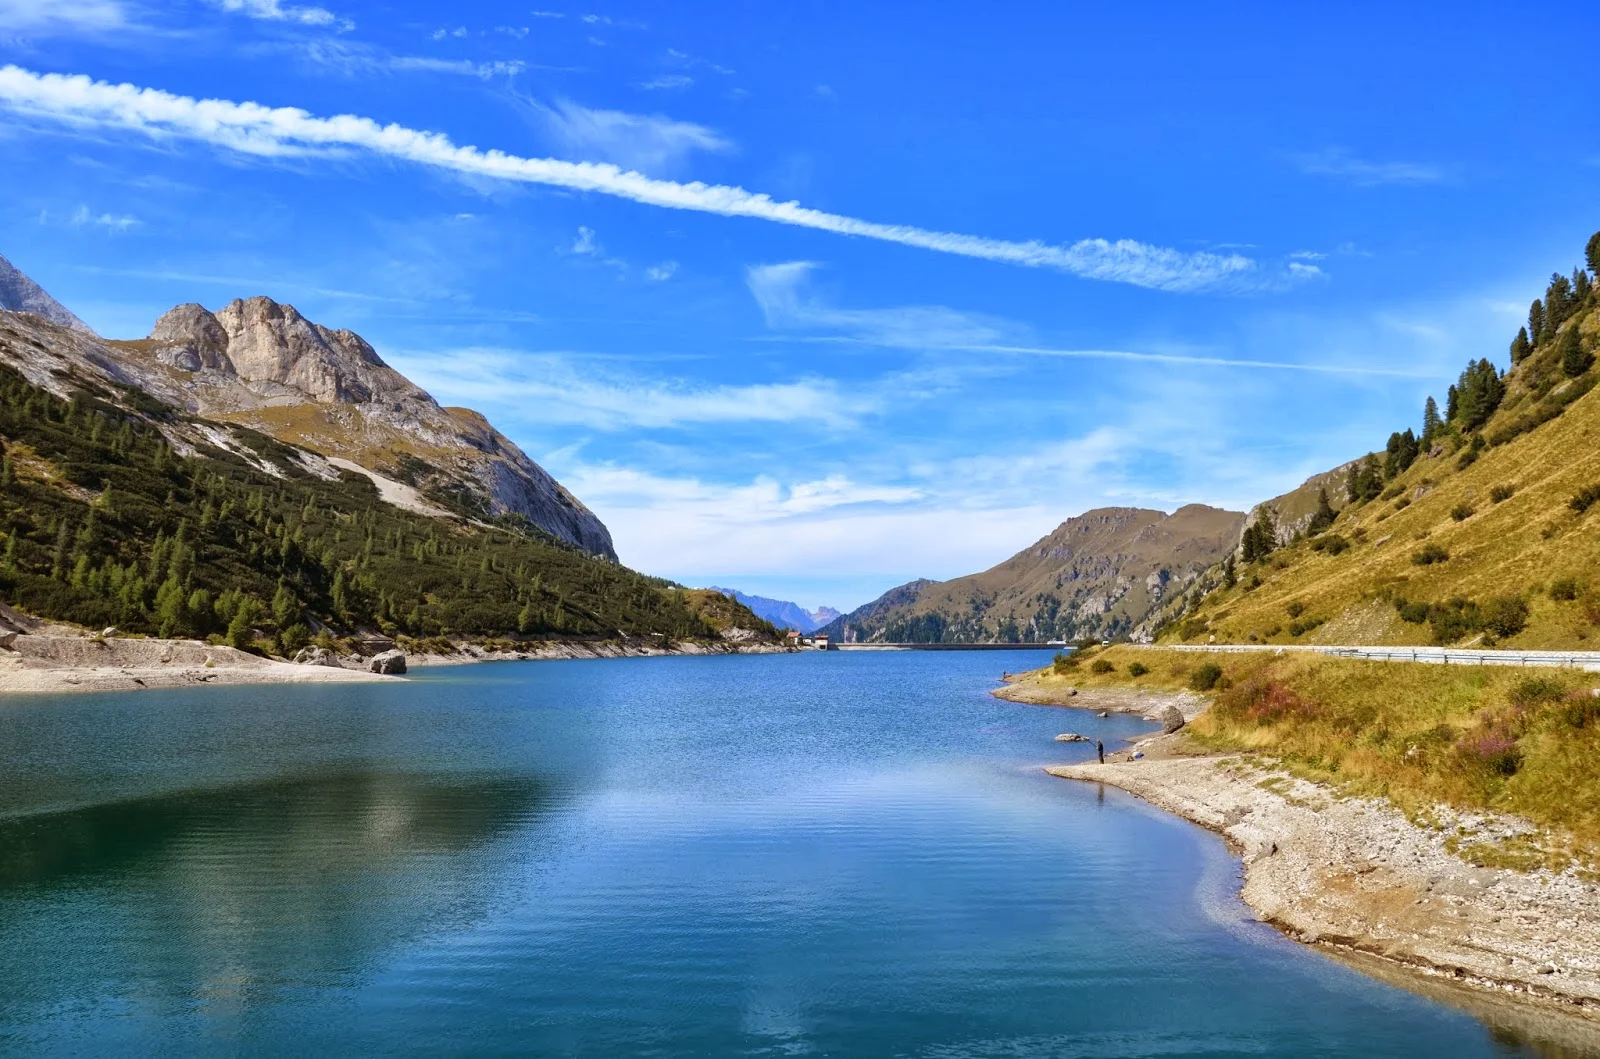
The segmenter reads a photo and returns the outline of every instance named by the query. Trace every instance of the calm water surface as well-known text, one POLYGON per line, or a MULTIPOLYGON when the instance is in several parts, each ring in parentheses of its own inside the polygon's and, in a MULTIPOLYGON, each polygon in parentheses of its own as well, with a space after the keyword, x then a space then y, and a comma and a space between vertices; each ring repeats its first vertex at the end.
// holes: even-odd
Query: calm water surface
POLYGON ((1040 663, 1024 653, 832 653, 793 656, 499 664, 429 671, 404 686, 283 687, 21 699, 0 703, 0 1050, 26 1054, 186 1054, 491 1053, 611 1055, 1500 1055, 1521 1053, 1513 1035, 1335 964, 1252 922, 1236 895, 1238 867, 1217 838, 1112 791, 1047 778, 1036 766, 1086 754, 1050 738, 1068 728, 1115 742, 1148 727, 1137 719, 1007 704, 986 695, 996 673, 1040 663))

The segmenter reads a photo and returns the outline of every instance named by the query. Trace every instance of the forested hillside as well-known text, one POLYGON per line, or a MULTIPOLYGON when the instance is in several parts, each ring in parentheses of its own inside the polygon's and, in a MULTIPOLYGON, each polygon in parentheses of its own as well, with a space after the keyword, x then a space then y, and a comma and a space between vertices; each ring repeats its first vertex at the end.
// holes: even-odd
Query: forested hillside
POLYGON ((1585 266, 1554 275, 1510 344, 1507 371, 1482 358, 1470 361, 1440 403, 1429 396, 1417 425, 1393 432, 1383 447, 1289 495, 1313 513, 1291 521, 1275 502, 1258 507, 1236 553, 1169 608, 1163 639, 1273 642, 1476 643, 1518 647, 1600 647, 1600 400, 1592 391, 1597 380, 1596 351, 1600 346, 1599 233, 1587 243, 1585 266))
MULTIPOLYGON (((731 599, 678 588, 591 555, 511 517, 503 525, 419 514, 385 503, 367 476, 338 470, 314 455, 241 427, 208 423, 112 380, 50 378, 66 399, 0 365, 0 598, 42 617, 167 636, 218 637, 237 646, 292 652, 316 634, 370 630, 421 637, 595 637, 718 638, 735 626, 775 641, 777 632, 731 599)), ((19 339, 17 327, 0 315, 0 341, 19 339)))

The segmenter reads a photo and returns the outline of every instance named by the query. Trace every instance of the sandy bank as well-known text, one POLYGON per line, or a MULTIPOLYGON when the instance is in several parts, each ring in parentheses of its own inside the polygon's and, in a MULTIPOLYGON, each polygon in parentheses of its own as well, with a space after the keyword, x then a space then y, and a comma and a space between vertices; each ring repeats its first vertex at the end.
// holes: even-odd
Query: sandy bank
POLYGON ((1186 691, 1175 692, 1145 689, 1097 688, 1079 688, 1064 680, 1042 681, 1035 674, 1029 674, 991 690, 992 695, 1009 701, 1032 705, 1058 706, 1112 713, 1136 714, 1158 722, 1168 706, 1176 707, 1187 723, 1206 709, 1207 701, 1202 695, 1186 691))
POLYGON ((1461 826, 1482 834, 1510 835, 1532 830, 1516 819, 1440 810, 1438 829, 1413 824, 1387 802, 1339 797, 1325 787, 1272 771, 1241 756, 1170 756, 1160 753, 1162 742, 1179 743, 1181 736, 1156 740, 1146 760, 1049 767, 1058 777, 1110 784, 1224 835, 1242 853, 1246 871, 1242 896, 1259 917, 1304 942, 1361 952, 1501 994, 1546 998, 1600 1017, 1600 885, 1577 872, 1529 872, 1475 867, 1448 851, 1445 840, 1461 826))
POLYGON ((413 667, 469 664, 488 661, 555 660, 749 654, 772 654, 793 653, 793 649, 777 644, 715 643, 683 641, 664 646, 644 640, 620 641, 530 641, 518 644, 514 649, 497 649, 475 644, 461 644, 454 653, 418 653, 408 655, 408 664, 413 667))
POLYGON ((71 635, 21 634, 12 639, 9 649, 0 649, 0 694, 152 689, 206 685, 393 681, 401 678, 382 676, 362 670, 295 664, 270 660, 223 646, 213 646, 198 641, 122 638, 114 637, 103 639, 71 635))

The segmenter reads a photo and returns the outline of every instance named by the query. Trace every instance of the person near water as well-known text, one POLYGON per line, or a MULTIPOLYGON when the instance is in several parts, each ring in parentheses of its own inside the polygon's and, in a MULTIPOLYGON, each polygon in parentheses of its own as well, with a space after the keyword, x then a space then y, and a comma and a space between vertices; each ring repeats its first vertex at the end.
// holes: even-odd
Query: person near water
POLYGON ((1102 766, 1105 762, 1105 756, 1103 742, 1097 739, 1096 746, 1099 762, 1102 766))

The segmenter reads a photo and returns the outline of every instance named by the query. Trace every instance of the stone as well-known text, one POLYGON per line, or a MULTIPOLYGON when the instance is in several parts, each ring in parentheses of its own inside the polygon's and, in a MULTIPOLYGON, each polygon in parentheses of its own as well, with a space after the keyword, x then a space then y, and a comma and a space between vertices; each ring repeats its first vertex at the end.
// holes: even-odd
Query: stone
POLYGON ((407 672, 406 657, 402 651, 396 649, 383 652, 370 659, 369 667, 371 672, 386 675, 401 675, 407 672))
POLYGON ((114 626, 104 628, 100 634, 101 639, 114 637, 119 634, 119 629, 114 626))
POLYGON ((1175 706, 1168 703, 1159 713, 1156 719, 1162 724, 1163 733, 1168 734, 1175 732, 1182 728, 1186 723, 1181 711, 1175 706))
POLYGON ((15 640, 19 634, 16 631, 8 630, 0 633, 0 649, 10 650, 14 650, 15 640))
POLYGON ((293 658, 294 664, 303 665, 317 665, 335 668, 344 668, 336 656, 331 652, 320 646, 313 645, 301 649, 293 658))
POLYGON ((1054 740, 1060 742, 1088 742, 1087 737, 1077 733, 1068 732, 1055 735, 1054 740))

